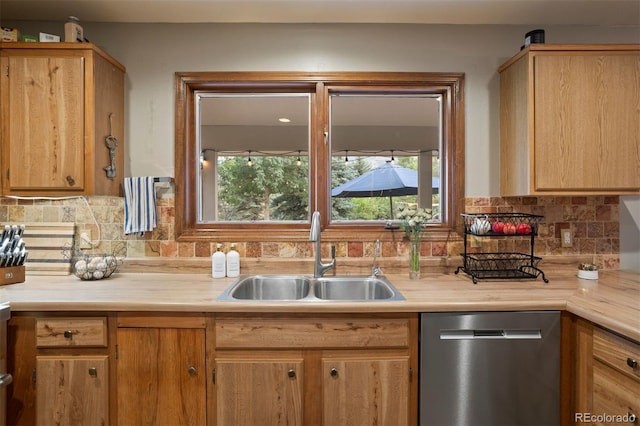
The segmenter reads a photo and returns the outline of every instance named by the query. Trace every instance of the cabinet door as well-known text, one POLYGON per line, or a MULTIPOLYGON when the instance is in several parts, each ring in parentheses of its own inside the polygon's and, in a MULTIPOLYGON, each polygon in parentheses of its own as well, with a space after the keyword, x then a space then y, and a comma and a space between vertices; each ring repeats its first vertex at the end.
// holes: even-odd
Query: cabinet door
POLYGON ((596 360, 593 365, 593 410, 592 412, 598 421, 597 424, 627 423, 631 423, 635 424, 635 420, 640 413, 640 382, 623 374, 596 360), (609 418, 597 418, 601 415, 607 415, 612 416, 609 418), (616 418, 615 416, 626 417, 626 418, 616 418))
POLYGON ((157 425, 161 424, 200 425, 206 424, 205 338, 205 329, 139 328, 119 328, 117 332, 117 375, 118 425, 157 425))
POLYGON ((42 425, 52 424, 59 425, 104 425, 109 424, 108 395, 108 356, 38 356, 36 360, 37 381, 36 386, 36 410, 37 424, 42 425))
POLYGON ((2 59, 4 71, 2 78, 2 140, 7 142, 3 143, 2 168, 5 194, 14 191, 82 191, 84 187, 85 154, 84 149, 84 66, 84 58, 77 56, 9 56, 2 59))
POLYGON ((349 359, 343 359, 332 357, 322 359, 322 398, 323 412, 322 424, 329 426, 341 424, 358 425, 385 425, 396 426, 408 424, 410 387, 409 382, 409 357, 379 358, 366 357, 349 359))
POLYGON ((538 55, 534 58, 535 91, 535 127, 534 131, 535 149, 534 161, 536 190, 597 190, 601 189, 636 190, 640 187, 639 161, 640 155, 640 140, 638 99, 640 94, 640 54, 616 54, 603 55, 597 54, 538 55))
POLYGON ((216 364, 217 425, 251 426, 256 425, 301 425, 303 420, 303 360, 299 358, 293 359, 222 359, 218 358, 216 364))

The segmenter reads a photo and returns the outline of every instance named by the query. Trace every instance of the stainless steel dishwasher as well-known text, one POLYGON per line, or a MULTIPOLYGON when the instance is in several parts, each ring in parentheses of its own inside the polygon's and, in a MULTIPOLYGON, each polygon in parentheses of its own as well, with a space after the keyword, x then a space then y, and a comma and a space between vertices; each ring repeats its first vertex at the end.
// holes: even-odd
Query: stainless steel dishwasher
POLYGON ((560 421, 560 313, 556 311, 524 312, 479 312, 421 313, 420 350, 420 425, 461 425, 510 425, 558 425, 560 421))

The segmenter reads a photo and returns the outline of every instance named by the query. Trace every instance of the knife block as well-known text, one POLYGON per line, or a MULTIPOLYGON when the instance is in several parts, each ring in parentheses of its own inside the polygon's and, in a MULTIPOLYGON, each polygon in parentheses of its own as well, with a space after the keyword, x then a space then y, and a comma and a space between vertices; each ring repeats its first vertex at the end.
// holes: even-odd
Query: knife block
POLYGON ((25 265, 19 266, 4 267, 0 268, 0 285, 4 285, 16 283, 20 283, 25 281, 25 265))

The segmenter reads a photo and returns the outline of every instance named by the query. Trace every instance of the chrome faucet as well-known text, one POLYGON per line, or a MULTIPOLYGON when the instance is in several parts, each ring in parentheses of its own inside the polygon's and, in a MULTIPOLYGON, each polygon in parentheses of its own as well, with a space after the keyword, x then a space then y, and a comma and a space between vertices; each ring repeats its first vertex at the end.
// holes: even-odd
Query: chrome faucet
POLYGON ((384 274, 381 268, 377 266, 377 258, 380 253, 380 240, 376 240, 375 245, 373 257, 372 271, 371 274, 372 277, 376 277, 380 275, 383 276, 384 274))
POLYGON ((332 246, 331 253, 332 259, 330 263, 326 264, 322 264, 321 251, 321 241, 320 218, 320 213, 316 211, 312 214, 311 229, 310 227, 309 241, 315 242, 315 251, 314 274, 314 278, 322 277, 324 273, 335 266, 335 246, 332 246))

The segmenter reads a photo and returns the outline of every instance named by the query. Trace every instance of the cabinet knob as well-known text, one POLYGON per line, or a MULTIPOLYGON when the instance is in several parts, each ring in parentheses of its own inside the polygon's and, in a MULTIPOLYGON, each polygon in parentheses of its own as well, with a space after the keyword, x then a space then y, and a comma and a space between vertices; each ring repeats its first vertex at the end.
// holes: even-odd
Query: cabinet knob
POLYGON ((97 369, 94 367, 90 368, 88 370, 89 375, 93 377, 97 377, 97 369))
POLYGON ((69 175, 66 178, 67 181, 70 186, 74 186, 75 185, 75 181, 73 177, 69 175))
POLYGON ((295 370, 291 369, 288 372, 288 377, 293 378, 297 377, 296 376, 296 374, 295 370))
POLYGON ((628 357, 626 361, 627 365, 632 368, 636 368, 638 366, 638 362, 636 360, 629 357, 628 357))
POLYGON ((188 374, 193 377, 194 375, 195 377, 197 373, 197 369, 195 367, 191 366, 188 369, 188 374))
POLYGON ((63 336, 67 339, 71 339, 73 336, 73 332, 70 330, 66 330, 65 332, 64 330, 63 336))
POLYGON ((330 373, 330 374, 332 377, 336 377, 338 376, 338 372, 336 368, 331 368, 330 373))

